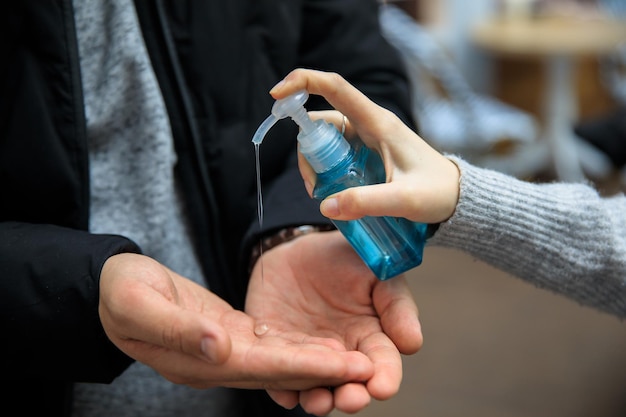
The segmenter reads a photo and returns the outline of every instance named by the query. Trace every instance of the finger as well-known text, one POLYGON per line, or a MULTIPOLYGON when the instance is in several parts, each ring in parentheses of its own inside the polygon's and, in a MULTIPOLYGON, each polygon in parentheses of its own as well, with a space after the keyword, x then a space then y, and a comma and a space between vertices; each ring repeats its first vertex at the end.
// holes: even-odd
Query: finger
POLYGON ((343 131, 343 137, 350 138, 353 134, 349 119, 340 112, 335 110, 326 110, 324 111, 309 111, 308 113, 311 119, 314 120, 322 119, 329 123, 333 124, 338 131, 341 132, 343 131))
POLYGON ((321 202, 320 209, 322 214, 327 217, 338 220, 350 220, 360 218, 366 216, 384 216, 403 217, 415 220, 415 211, 410 211, 414 208, 405 203, 410 200, 405 196, 410 192, 411 188, 404 185, 397 184, 391 183, 370 185, 366 186, 350 188, 330 196, 321 202))
POLYGON ((302 391, 299 396, 301 407, 307 412, 319 416, 323 416, 329 414, 334 408, 333 393, 327 388, 315 388, 310 390, 302 391))
POLYGON ((359 115, 355 115, 354 121, 358 121, 365 117, 378 115, 379 111, 379 107, 337 73, 311 70, 305 69, 296 69, 289 74, 269 92, 274 98, 279 99, 283 98, 300 90, 304 89, 312 94, 321 95, 336 109, 345 114, 352 120, 354 116, 345 112, 352 108, 359 108, 359 115))
POLYGON ((166 349, 133 340, 127 340, 122 343, 120 348, 130 356, 150 367, 156 370, 163 377, 173 383, 179 385, 185 385, 199 389, 205 389, 220 385, 224 381, 221 381, 219 375, 211 371, 216 367, 222 367, 225 365, 214 365, 205 360, 200 360, 193 356, 176 351, 166 349))
POLYGON ((399 352, 393 343, 384 333, 380 332, 372 335, 362 341, 359 345, 359 350, 366 354, 374 364, 375 370, 373 377, 368 380, 366 386, 370 395, 378 400, 386 400, 392 397, 398 392, 402 378, 402 366, 401 357, 399 352))
POLYGON ((422 347, 423 339, 420 322, 418 316, 418 309, 416 305, 412 294, 404 276, 399 276, 391 280, 377 283, 373 294, 374 305, 381 319, 382 328, 385 333, 397 347, 400 352, 404 354, 414 354, 422 347))
MULTIPOLYGON (((349 121, 345 118, 343 114, 337 111, 328 110, 326 111, 312 111, 308 113, 312 120, 317 120, 322 119, 329 123, 331 123, 336 127, 339 132, 343 131, 343 135, 347 138, 351 133, 351 129, 349 121)), ((313 191, 316 181, 316 174, 304 156, 298 151, 298 161, 300 172, 305 184, 305 187, 309 195, 312 196, 313 191)))
POLYGON ((276 390, 268 389, 266 391, 270 397, 274 401, 279 405, 286 409, 292 409, 298 405, 299 397, 299 391, 281 390, 276 390))
POLYGON ((321 386, 336 386, 352 381, 366 381, 374 375, 374 367, 370 360, 360 352, 337 352, 328 348, 324 349, 307 345, 280 344, 247 348, 235 347, 231 356, 225 364, 219 365, 208 364, 191 356, 174 351, 154 348, 138 342, 128 341, 126 348, 140 357, 142 362, 155 369, 168 380, 176 384, 184 384, 195 388, 202 389, 218 386, 247 389, 262 389, 271 390, 280 404, 287 407, 295 401, 286 392, 312 389, 321 386))
POLYGON ((334 405, 336 409, 345 413, 352 414, 359 412, 368 406, 371 401, 371 397, 365 385, 361 383, 349 383, 335 388, 334 393, 334 405))
POLYGON ((276 389, 305 389, 314 386, 324 386, 341 384, 350 381, 365 381, 372 377, 374 370, 374 366, 368 357, 361 352, 353 351, 338 351, 330 347, 311 344, 286 343, 280 338, 276 338, 274 342, 272 337, 265 337, 262 344, 247 353, 247 358, 255 358, 246 363, 246 372, 257 379, 276 382, 269 388, 276 389), (290 386, 281 382, 288 380, 294 381, 299 380, 307 383, 290 386))
MULTIPOLYGON (((344 137, 349 137, 351 128, 349 121, 345 118, 343 114, 337 111, 329 110, 327 111, 312 111, 308 113, 312 120, 317 120, 322 119, 330 123, 334 124, 338 131, 343 132, 344 137)), ((316 174, 304 156, 298 151, 298 162, 301 175, 304 181, 305 187, 309 195, 312 196, 313 191, 316 181, 316 174)))
POLYGON ((371 120, 377 120, 376 127, 384 125, 383 117, 387 113, 390 117, 392 112, 387 112, 368 98, 337 73, 319 71, 303 69, 296 69, 289 74, 269 92, 274 98, 280 99, 305 88, 311 94, 321 95, 336 109, 348 117, 352 124, 367 126, 371 120))

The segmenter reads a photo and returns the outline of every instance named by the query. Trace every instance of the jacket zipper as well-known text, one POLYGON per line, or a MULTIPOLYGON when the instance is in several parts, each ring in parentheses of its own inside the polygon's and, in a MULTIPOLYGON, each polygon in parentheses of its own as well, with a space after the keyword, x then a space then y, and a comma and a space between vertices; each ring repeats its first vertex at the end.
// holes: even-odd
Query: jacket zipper
POLYGON ((217 293, 228 292, 228 285, 222 281, 227 277, 227 268, 225 264, 225 258, 220 240, 220 234, 219 222, 215 221, 219 213, 214 191, 203 156, 202 147, 198 128, 193 117, 192 102, 187 90, 182 70, 177 55, 173 39, 167 23, 167 14, 162 0, 155 1, 159 29, 161 30, 165 45, 166 54, 173 71, 173 80, 177 88, 182 104, 182 112, 190 134, 190 141, 193 151, 193 162, 200 177, 201 190, 202 198, 209 210, 209 228, 212 260, 203 264, 212 265, 215 271, 205 271, 211 289, 217 293))
POLYGON ((62 2, 63 18, 70 71, 72 94, 72 99, 74 111, 73 115, 74 119, 75 135, 78 152, 70 153, 74 158, 74 163, 79 169, 82 180, 80 183, 80 197, 81 205, 84 209, 79 212, 78 227, 83 230, 89 230, 90 196, 89 159, 87 141, 87 134, 84 99, 82 88, 81 70, 78 46, 78 42, 74 18, 74 12, 72 0, 66 0, 62 2))

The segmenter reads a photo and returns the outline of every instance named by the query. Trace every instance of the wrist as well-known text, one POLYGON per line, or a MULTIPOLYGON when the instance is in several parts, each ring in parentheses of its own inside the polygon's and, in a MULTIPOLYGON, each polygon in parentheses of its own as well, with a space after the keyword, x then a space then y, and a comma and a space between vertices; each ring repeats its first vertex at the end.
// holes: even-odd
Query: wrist
POLYGON ((299 237, 312 233, 330 231, 335 229, 334 225, 328 224, 323 225, 303 225, 283 228, 274 233, 263 237, 257 244, 252 247, 249 268, 249 272, 251 272, 258 259, 266 252, 280 245, 291 241, 299 237))

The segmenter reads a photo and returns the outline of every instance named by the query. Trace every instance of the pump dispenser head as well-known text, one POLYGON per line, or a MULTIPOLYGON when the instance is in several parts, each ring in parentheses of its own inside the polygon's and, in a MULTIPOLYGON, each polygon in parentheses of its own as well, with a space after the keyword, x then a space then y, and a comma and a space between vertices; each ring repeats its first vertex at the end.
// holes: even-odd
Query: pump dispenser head
POLYGON ((272 107, 272 114, 265 119, 254 135, 252 141, 255 145, 260 145, 270 128, 279 120, 289 116, 300 128, 300 132, 297 137, 300 147, 300 151, 311 165, 316 172, 320 173, 328 170, 345 157, 350 150, 350 145, 337 130, 334 126, 322 120, 311 120, 304 106, 309 96, 307 91, 301 90, 283 99, 277 100, 272 107))

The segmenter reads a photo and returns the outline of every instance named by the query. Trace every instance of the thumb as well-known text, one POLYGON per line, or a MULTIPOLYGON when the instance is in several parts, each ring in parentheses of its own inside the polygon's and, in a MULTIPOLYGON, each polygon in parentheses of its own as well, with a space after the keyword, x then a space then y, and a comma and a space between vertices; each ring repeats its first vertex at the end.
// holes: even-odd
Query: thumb
POLYGON ((218 365, 224 363, 229 357, 232 349, 230 337, 222 326, 199 313, 178 308, 170 308, 165 306, 158 313, 152 314, 144 309, 142 313, 143 319, 128 321, 123 325, 106 323, 109 320, 102 320, 109 337, 116 346, 133 358, 145 362, 149 362, 149 358, 161 356, 159 352, 167 351, 195 357, 207 362, 218 365), (146 320, 148 314, 150 318, 146 320))
POLYGON ((231 340, 225 329, 219 324, 215 322, 207 320, 206 316, 196 312, 188 311, 183 311, 180 316, 182 327, 179 332, 174 328, 171 334, 175 336, 172 339, 164 338, 164 346, 171 350, 178 350, 182 353, 195 356, 212 364, 217 365, 225 363, 228 359, 231 353, 232 347, 231 340))
POLYGON ((382 282, 378 282, 374 290, 374 302, 377 311, 381 319, 381 323, 384 331, 397 347, 400 352, 404 354, 414 354, 422 347, 423 341, 423 337, 418 310, 411 291, 406 281, 406 276, 398 276, 396 278, 382 282))
POLYGON ((230 355, 231 349, 231 340, 225 328, 216 320, 209 318, 206 313, 191 309, 184 308, 161 297, 157 297, 160 302, 148 303, 144 304, 144 318, 135 330, 137 334, 143 335, 145 341, 169 350, 197 357, 213 364, 220 364, 226 361, 230 355))

